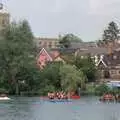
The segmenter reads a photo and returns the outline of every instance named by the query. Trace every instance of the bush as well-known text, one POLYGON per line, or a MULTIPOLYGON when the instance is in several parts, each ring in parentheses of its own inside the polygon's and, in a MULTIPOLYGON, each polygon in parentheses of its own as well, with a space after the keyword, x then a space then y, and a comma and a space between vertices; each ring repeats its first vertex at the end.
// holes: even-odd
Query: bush
POLYGON ((104 84, 101 84, 95 87, 95 94, 98 95, 104 95, 102 94, 107 93, 111 91, 109 87, 108 86, 104 84))
POLYGON ((86 92, 90 95, 94 95, 95 93, 95 84, 91 84, 93 83, 89 84, 91 83, 87 84, 86 85, 86 92))
POLYGON ((47 95, 48 92, 55 92, 56 91, 54 86, 52 85, 46 85, 45 87, 38 90, 38 92, 42 95, 47 95))
POLYGON ((120 94, 120 89, 116 88, 112 88, 111 91, 111 93, 115 95, 116 94, 120 94))
POLYGON ((9 92, 4 88, 0 88, 0 94, 5 94, 9 92))

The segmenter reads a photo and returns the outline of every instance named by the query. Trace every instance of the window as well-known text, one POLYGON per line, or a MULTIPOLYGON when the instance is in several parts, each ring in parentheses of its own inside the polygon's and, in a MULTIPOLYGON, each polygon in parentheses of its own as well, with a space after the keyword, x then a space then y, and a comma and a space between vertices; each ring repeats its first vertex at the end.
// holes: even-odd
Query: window
POLYGON ((116 74, 116 71, 115 70, 111 70, 111 74, 116 74))
POLYGON ((47 42, 44 42, 43 45, 45 47, 47 47, 47 42))
POLYGON ((52 46, 52 42, 49 42, 49 48, 53 47, 52 46))

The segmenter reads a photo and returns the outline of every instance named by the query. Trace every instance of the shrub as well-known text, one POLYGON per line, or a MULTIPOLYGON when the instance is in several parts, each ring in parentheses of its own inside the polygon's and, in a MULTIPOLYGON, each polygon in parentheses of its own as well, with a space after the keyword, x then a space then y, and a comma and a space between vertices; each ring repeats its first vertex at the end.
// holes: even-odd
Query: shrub
POLYGON ((0 88, 0 94, 4 94, 9 92, 4 88, 0 88))
POLYGON ((111 91, 109 87, 108 86, 104 84, 101 84, 95 87, 95 91, 96 95, 104 95, 102 94, 107 93, 111 91))
POLYGON ((91 83, 92 84, 88 83, 90 84, 86 84, 86 92, 89 94, 93 94, 91 95, 95 94, 95 85, 91 83))

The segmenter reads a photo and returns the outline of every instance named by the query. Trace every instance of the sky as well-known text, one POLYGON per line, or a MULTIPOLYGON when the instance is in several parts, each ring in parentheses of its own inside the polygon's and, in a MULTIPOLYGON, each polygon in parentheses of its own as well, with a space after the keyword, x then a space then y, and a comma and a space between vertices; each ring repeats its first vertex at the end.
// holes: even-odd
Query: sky
POLYGON ((14 20, 18 20, 27 19, 29 22, 31 26, 33 32, 35 36, 40 37, 58 37, 59 34, 63 35, 64 34, 68 33, 72 33, 78 36, 84 41, 92 41, 100 39, 102 35, 103 30, 106 28, 108 23, 112 21, 118 22, 118 26, 120 22, 120 0, 3 0, 3 2, 10 13, 11 15, 11 19, 14 20))

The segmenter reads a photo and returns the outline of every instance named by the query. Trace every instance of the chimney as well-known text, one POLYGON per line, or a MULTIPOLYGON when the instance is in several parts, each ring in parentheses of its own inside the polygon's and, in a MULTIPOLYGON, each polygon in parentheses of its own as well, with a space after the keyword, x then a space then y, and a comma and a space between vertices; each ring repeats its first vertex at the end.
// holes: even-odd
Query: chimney
POLYGON ((108 49, 108 53, 110 56, 113 52, 113 46, 114 46, 112 42, 108 42, 107 49, 108 49))

